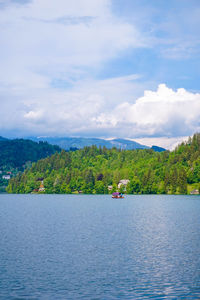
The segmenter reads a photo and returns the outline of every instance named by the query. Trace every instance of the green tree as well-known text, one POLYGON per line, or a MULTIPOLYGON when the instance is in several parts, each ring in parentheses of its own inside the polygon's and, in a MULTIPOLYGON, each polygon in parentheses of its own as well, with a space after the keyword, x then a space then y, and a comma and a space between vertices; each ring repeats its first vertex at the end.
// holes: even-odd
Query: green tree
POLYGON ((186 173, 184 169, 185 168, 181 168, 179 171, 179 176, 178 180, 179 192, 181 194, 187 194, 187 178, 186 173))
POLYGON ((98 194, 104 194, 105 187, 102 181, 97 181, 95 184, 95 193, 98 194))
POLYGON ((127 193, 127 194, 131 194, 138 193, 140 192, 141 186, 140 180, 136 177, 134 177, 128 184, 126 189, 127 193))

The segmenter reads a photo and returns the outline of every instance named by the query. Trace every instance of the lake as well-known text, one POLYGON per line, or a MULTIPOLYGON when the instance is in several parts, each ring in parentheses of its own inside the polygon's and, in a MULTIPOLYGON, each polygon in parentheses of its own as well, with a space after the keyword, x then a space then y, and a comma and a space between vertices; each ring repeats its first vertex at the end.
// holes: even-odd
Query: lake
POLYGON ((127 196, 123 199, 113 199, 108 195, 13 195, 1 194, 0 199, 0 299, 123 299, 200 299, 200 196, 134 195, 127 196))

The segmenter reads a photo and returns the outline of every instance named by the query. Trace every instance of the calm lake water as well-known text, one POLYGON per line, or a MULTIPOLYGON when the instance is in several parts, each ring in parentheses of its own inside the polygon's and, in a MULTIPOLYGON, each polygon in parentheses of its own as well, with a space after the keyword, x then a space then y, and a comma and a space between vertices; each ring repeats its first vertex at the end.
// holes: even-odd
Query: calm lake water
POLYGON ((128 196, 124 199, 112 199, 107 195, 12 195, 0 195, 0 299, 128 299, 200 299, 200 196, 128 196))

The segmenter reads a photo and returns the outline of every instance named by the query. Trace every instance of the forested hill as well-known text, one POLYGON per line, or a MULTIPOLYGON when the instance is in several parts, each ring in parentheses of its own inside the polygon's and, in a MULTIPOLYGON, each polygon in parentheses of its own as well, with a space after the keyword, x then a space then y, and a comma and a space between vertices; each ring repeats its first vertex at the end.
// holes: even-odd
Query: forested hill
POLYGON ((23 170, 27 162, 34 162, 41 159, 51 155, 55 153, 56 151, 59 152, 61 151, 60 147, 51 145, 46 142, 39 142, 39 143, 31 141, 32 140, 16 139, 10 140, 1 138, 0 143, 0 170, 4 169, 8 170, 12 168, 15 169, 23 170))
MULTIPOLYGON (((65 152, 57 153, 32 165, 31 169, 27 170, 11 180, 7 190, 11 193, 29 193, 35 190, 36 192, 41 183, 40 181, 43 177, 44 193, 70 193, 74 192, 91 193, 106 193, 115 191, 120 180, 125 179, 130 180, 126 188, 126 193, 158 193, 181 194, 186 194, 192 189, 199 189, 200 181, 200 134, 195 134, 187 143, 183 143, 173 151, 156 152, 151 149, 137 150, 126 150, 99 148, 95 146, 89 147, 73 152, 65 152)), ((124 191, 124 187, 122 184, 119 191, 124 191)))

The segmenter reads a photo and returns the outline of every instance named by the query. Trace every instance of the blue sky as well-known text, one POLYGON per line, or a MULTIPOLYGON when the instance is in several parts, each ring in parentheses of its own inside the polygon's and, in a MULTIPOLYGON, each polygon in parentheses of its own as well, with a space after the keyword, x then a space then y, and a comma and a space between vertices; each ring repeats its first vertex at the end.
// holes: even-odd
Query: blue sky
POLYGON ((33 135, 98 137, 107 138, 115 137, 132 139, 149 145, 154 144, 171 148, 178 142, 200 130, 200 89, 199 85, 200 71, 200 4, 199 0, 88 0, 6 0, 0 0, 0 101, 1 105, 0 116, 0 135, 10 137, 24 137, 33 135))

